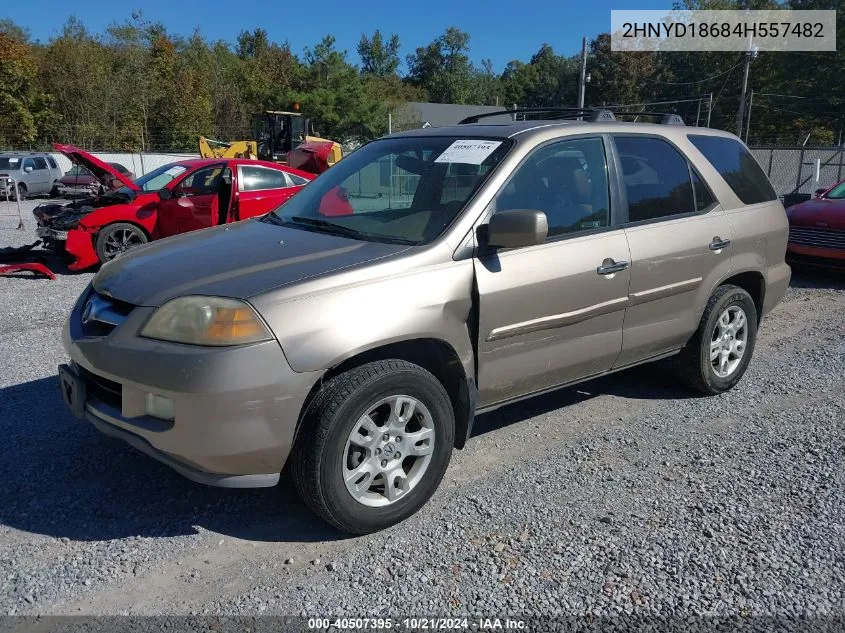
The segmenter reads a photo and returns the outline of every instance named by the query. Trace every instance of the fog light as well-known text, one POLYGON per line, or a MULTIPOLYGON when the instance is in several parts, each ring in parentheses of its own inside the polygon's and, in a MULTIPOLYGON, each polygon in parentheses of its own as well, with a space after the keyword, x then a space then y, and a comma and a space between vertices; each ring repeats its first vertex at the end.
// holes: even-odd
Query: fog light
POLYGON ((174 420, 174 405, 172 400, 152 393, 147 393, 145 398, 146 410, 146 414, 158 418, 168 420, 174 420))

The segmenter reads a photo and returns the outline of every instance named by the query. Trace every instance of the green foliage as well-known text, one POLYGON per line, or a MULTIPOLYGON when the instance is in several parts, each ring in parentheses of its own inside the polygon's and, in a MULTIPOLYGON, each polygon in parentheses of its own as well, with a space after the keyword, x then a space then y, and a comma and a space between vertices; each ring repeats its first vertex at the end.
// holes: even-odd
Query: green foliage
MULTIPOLYGON (((488 59, 474 65, 470 57, 470 35, 454 26, 405 57, 407 75, 400 76, 400 40, 397 34, 362 34, 356 48, 360 69, 329 35, 297 56, 287 42, 274 42, 263 27, 240 32, 233 43, 206 40, 198 30, 187 37, 171 35, 163 24, 146 21, 139 12, 126 21, 112 25, 102 33, 90 33, 78 19, 70 18, 58 36, 45 43, 32 42, 27 31, 8 20, 0 20, 0 147, 45 147, 52 140, 100 149, 196 150, 199 134, 226 141, 252 138, 251 115, 266 110, 288 110, 295 101, 311 118, 315 134, 342 141, 362 141, 387 133, 388 115, 392 113, 394 129, 416 126, 418 117, 402 105, 410 101, 533 107, 575 105, 580 77, 580 54, 566 55, 543 43, 529 60, 512 60, 499 74, 488 59)), ((689 123, 710 121, 712 126, 735 131, 744 57, 734 52, 612 53, 606 32, 589 42, 587 69, 592 78, 586 89, 586 105, 636 104, 684 99, 689 103, 656 107, 680 112, 689 123), (712 95, 712 112, 706 111, 712 95)), ((815 143, 838 141, 843 125, 845 92, 834 79, 845 73, 845 50, 827 53, 761 53, 752 63, 748 90, 754 91, 750 142, 803 139, 809 133, 815 143)), ((678 6, 693 8, 837 8, 837 39, 845 40, 845 0, 682 0, 678 6)))
POLYGON ((384 41, 381 32, 377 29, 370 38, 363 34, 358 44, 357 50, 362 63, 361 70, 362 74, 371 75, 379 77, 387 77, 396 75, 400 62, 399 54, 400 44, 398 35, 393 34, 387 42, 384 41))

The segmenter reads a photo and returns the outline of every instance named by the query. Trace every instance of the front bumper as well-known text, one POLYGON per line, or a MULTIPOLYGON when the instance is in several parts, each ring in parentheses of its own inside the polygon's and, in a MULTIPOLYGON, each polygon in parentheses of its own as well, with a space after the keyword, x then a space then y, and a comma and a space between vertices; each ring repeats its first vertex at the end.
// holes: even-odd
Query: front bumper
POLYGON ((86 291, 77 303, 63 332, 63 343, 72 361, 70 368, 83 384, 83 402, 76 411, 105 433, 124 440, 196 482, 225 487, 260 487, 275 485, 292 447, 296 424, 307 395, 319 376, 312 373, 297 373, 290 369, 277 341, 232 348, 207 348, 142 339, 136 335, 154 308, 134 307, 123 322, 107 333, 94 336, 84 333, 80 314, 91 291, 86 291), (149 392, 173 401, 174 419, 170 421, 146 415, 145 398, 149 392))
POLYGON ((69 197, 84 196, 97 195, 101 188, 101 185, 97 184, 93 185, 68 185, 60 183, 56 187, 58 195, 69 197))

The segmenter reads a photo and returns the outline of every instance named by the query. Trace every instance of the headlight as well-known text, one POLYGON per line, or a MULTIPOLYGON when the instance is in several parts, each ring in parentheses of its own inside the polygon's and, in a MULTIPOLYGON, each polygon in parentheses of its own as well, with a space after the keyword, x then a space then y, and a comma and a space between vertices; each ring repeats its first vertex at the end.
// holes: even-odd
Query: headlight
POLYGON ((142 337, 181 343, 210 346, 230 346, 269 340, 273 337, 250 305, 242 301, 233 299, 207 296, 187 296, 173 299, 155 311, 140 333, 142 337))

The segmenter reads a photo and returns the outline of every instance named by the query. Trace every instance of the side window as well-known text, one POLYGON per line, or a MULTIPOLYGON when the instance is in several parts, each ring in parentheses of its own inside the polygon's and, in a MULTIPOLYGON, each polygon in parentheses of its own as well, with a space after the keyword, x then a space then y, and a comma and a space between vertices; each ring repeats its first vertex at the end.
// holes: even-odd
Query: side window
POLYGON ((48 168, 45 158, 41 157, 36 157, 33 159, 35 166, 35 170, 45 170, 48 168))
POLYGON ((696 207, 690 172, 687 161, 672 145, 665 141, 657 138, 635 136, 627 137, 615 137, 622 169, 622 175, 627 197, 629 217, 630 222, 657 219, 694 212, 696 207))
POLYGON ((35 169, 35 164, 33 159, 31 158, 26 158, 23 162, 23 169, 25 170, 28 168, 35 169))
POLYGON ((290 186, 287 180, 285 172, 278 170, 255 166, 241 166, 241 183, 240 187, 242 191, 252 191, 285 188, 290 186))
POLYGON ((604 144, 601 138, 585 138, 557 142, 537 149, 516 171, 495 199, 495 211, 530 209, 543 211, 547 217, 549 228, 548 238, 610 226, 610 209, 607 170, 604 144))
POLYGON ((47 155, 46 159, 51 169, 57 169, 58 167, 57 163, 56 162, 53 157, 47 155))
POLYGON ((300 176, 293 174, 287 173, 288 179, 292 182, 294 186, 299 186, 307 184, 310 181, 300 176))
POLYGON ((763 170, 744 145, 734 138, 704 135, 688 135, 689 140, 705 157, 719 173, 737 196, 745 204, 753 204, 777 199, 777 195, 763 170))
POLYGON ((697 172, 691 168, 696 210, 699 214, 710 210, 716 204, 716 200, 697 172))
POLYGON ((224 165, 216 165, 208 167, 201 168, 187 175, 177 187, 179 192, 189 196, 213 194, 217 192, 217 188, 220 176, 224 168, 224 165))

